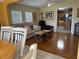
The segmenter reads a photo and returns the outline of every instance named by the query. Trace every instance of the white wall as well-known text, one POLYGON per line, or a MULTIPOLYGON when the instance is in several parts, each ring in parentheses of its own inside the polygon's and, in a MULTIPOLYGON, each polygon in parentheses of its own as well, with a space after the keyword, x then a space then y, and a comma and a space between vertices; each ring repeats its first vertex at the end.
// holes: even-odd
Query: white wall
POLYGON ((41 12, 48 11, 54 11, 54 19, 52 20, 46 20, 47 24, 54 26, 54 30, 56 33, 57 29, 57 9, 60 8, 66 7, 67 8, 72 7, 73 9, 72 16, 72 20, 71 33, 74 33, 74 24, 79 21, 79 18, 77 18, 77 9, 79 6, 79 2, 78 4, 79 1, 73 1, 67 0, 69 1, 66 1, 62 3, 55 4, 50 7, 47 6, 47 7, 40 8, 41 12))
POLYGON ((56 33, 57 29, 57 10, 55 6, 50 6, 52 7, 44 7, 40 9, 42 13, 43 12, 53 11, 54 13, 54 19, 49 20, 45 19, 45 20, 48 26, 49 25, 54 26, 54 30, 56 33))

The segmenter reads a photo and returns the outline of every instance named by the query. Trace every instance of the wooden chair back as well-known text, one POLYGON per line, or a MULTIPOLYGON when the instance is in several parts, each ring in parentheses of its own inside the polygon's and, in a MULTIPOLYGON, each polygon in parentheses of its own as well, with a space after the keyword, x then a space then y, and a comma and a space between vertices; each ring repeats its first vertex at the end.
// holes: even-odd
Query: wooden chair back
POLYGON ((12 27, 10 26, 1 26, 1 38, 2 40, 10 42, 11 32, 12 27))
POLYGON ((13 28, 12 31, 11 42, 16 45, 17 49, 19 48, 21 53, 21 57, 22 56, 24 47, 25 45, 27 33, 27 28, 13 28))

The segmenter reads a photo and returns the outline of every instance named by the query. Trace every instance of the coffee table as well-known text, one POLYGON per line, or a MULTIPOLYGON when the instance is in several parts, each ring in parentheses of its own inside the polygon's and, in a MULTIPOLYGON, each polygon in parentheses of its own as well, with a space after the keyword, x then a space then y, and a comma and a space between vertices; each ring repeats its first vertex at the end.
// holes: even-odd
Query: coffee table
POLYGON ((43 39, 48 37, 50 32, 53 30, 42 30, 40 31, 35 32, 35 38, 40 40, 43 41, 43 39))

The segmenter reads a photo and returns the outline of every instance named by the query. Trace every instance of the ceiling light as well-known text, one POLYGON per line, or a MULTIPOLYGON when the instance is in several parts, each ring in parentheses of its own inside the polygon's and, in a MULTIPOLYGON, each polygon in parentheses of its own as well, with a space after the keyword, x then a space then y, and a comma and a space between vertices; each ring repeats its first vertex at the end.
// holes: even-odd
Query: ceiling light
POLYGON ((48 0, 48 6, 50 6, 55 3, 50 3, 48 0))
POLYGON ((51 4, 48 4, 48 6, 51 6, 51 4))
POLYGON ((48 0, 48 6, 51 6, 50 2, 48 0))

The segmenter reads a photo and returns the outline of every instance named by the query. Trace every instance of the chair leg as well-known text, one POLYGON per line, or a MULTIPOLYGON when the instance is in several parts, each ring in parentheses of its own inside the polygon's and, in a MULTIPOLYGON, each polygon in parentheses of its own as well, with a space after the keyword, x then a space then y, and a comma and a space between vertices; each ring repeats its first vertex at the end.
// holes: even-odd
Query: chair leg
POLYGON ((21 57, 23 55, 24 45, 21 49, 21 57))

